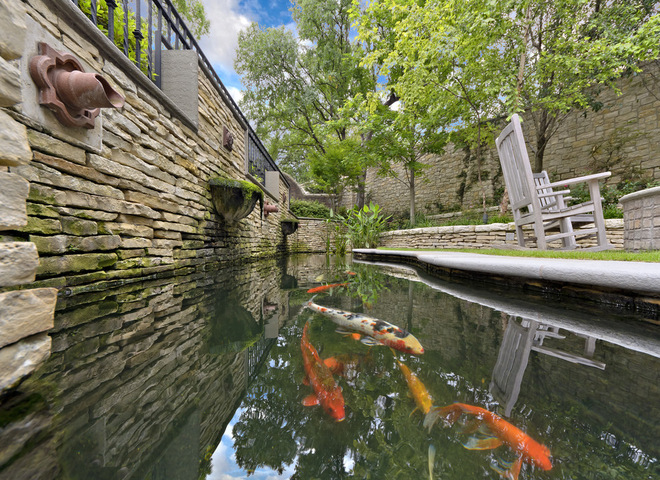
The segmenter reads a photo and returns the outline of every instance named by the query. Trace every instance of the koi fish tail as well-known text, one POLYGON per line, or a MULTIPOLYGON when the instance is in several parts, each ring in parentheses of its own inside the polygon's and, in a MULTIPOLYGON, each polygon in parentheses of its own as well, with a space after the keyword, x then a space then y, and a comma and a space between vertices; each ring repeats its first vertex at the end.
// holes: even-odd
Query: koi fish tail
POLYGON ((443 419, 446 425, 451 425, 459 418, 462 413, 461 408, 456 404, 446 406, 444 407, 431 407, 424 420, 423 425, 430 432, 432 428, 439 419, 443 419))

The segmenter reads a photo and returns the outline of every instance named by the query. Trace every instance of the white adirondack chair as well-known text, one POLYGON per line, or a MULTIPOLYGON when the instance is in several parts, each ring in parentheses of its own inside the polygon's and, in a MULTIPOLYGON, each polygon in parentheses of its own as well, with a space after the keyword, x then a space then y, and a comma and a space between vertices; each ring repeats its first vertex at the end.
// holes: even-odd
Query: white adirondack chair
POLYGON ((525 247, 522 225, 532 225, 538 249, 547 249, 550 242, 561 240, 565 249, 577 248, 577 237, 596 235, 597 245, 588 249, 593 250, 605 250, 613 247, 607 241, 601 201, 599 181, 610 176, 612 172, 607 172, 553 182, 547 182, 538 174, 536 180, 531 168, 518 115, 514 113, 511 123, 507 125, 496 140, 496 144, 513 213, 518 244, 525 247), (555 190, 555 188, 568 186, 579 183, 587 183, 590 194, 590 201, 566 207, 563 195, 569 193, 569 190, 555 190), (592 228, 573 229, 573 220, 577 222, 588 220, 594 223, 592 228), (548 231, 559 225, 559 233, 552 233, 548 231), (591 215, 585 218, 585 213, 591 215))

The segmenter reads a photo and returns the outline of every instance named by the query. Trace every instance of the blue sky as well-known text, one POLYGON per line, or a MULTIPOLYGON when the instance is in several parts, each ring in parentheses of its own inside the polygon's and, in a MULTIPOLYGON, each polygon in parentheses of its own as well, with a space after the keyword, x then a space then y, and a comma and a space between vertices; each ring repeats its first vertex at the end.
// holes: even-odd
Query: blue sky
POLYGON ((236 101, 240 100, 242 88, 239 77, 234 70, 233 64, 239 32, 247 28, 252 22, 256 22, 262 27, 277 27, 283 25, 293 29, 294 26, 289 9, 291 5, 290 0, 202 0, 209 19, 211 23, 210 33, 201 39, 200 46, 212 64, 217 73, 236 101))

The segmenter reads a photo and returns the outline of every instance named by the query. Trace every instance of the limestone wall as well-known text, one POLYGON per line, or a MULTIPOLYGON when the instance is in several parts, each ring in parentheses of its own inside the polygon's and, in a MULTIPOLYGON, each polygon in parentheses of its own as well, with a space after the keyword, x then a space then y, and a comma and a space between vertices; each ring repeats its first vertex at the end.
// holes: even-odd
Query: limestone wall
POLYGON ((12 231, 25 228, 28 223, 28 210, 26 204, 29 188, 29 182, 16 172, 31 162, 32 155, 26 127, 6 113, 5 109, 14 107, 22 102, 20 72, 16 65, 21 60, 23 45, 27 32, 25 21, 25 8, 21 2, 3 2, 0 7, 0 108, 0 149, 0 391, 16 384, 24 376, 32 372, 50 353, 51 339, 45 332, 53 326, 53 316, 56 300, 56 290, 52 288, 31 288, 18 291, 6 291, 29 284, 34 280, 39 262, 36 244, 11 236, 12 231))
POLYGON ((626 250, 638 251, 643 250, 660 250, 660 187, 655 187, 636 192, 622 197, 621 202, 623 204, 625 232, 624 235, 624 245, 626 250))
MULTIPOLYGON (((69 0, 8 0, 0 6, 0 222, 2 233, 0 249, 0 309, 4 309, 0 326, 0 338, 7 339, 0 351, 1 362, 11 363, 22 347, 44 358, 51 340, 44 332, 37 343, 18 343, 17 337, 6 335, 6 325, 29 336, 52 327, 52 312, 58 291, 60 295, 175 274, 193 269, 200 271, 223 263, 279 255, 286 247, 279 221, 288 214, 288 184, 282 179, 264 197, 280 210, 265 217, 257 206, 247 218, 228 225, 213 207, 208 182, 215 176, 254 180, 246 174, 246 121, 204 69, 193 51, 165 51, 162 92, 69 0), (38 43, 43 41, 58 52, 72 54, 87 72, 99 73, 127 100, 120 110, 103 109, 91 129, 64 126, 39 101, 39 94, 28 68, 30 59, 39 54, 38 43), (223 144, 224 128, 234 136, 232 149, 223 144), (21 311, 30 304, 33 315, 22 319, 21 311)), ((18 380, 15 374, 1 379, 0 389, 18 380)), ((32 368, 20 369, 21 375, 32 368)))
MULTIPOLYGON (((403 248, 490 248, 499 245, 507 245, 514 247, 518 245, 515 235, 515 227, 513 223, 497 223, 482 225, 462 225, 438 227, 431 227, 384 232, 381 236, 380 247, 403 248)), ((623 249, 624 243, 624 224, 622 219, 606 219, 606 236, 615 249, 623 249)), ((578 246, 583 247, 596 246, 595 240, 590 238, 578 239, 578 246)), ((526 239, 526 245, 532 248, 536 245, 533 241, 526 239)), ((532 229, 525 227, 524 231, 531 236, 533 233, 532 229)))
MULTIPOLYGON (((623 93, 618 97, 613 90, 605 90, 597 97, 603 106, 599 111, 576 111, 569 114, 561 123, 545 150, 544 167, 553 181, 608 170, 614 173, 605 183, 615 185, 626 174, 643 174, 652 179, 660 180, 660 158, 657 154, 660 144, 660 97, 657 93, 660 63, 650 62, 644 66, 644 73, 620 80, 619 86, 623 93)), ((423 177, 416 180, 416 206, 418 211, 432 214, 442 210, 457 210, 481 207, 481 190, 478 183, 474 160, 467 150, 449 145, 441 157, 429 156, 423 160, 428 166, 423 177)), ((377 176, 375 170, 370 170, 367 179, 368 198, 379 204, 386 212, 407 215, 409 208, 409 195, 407 187, 400 181, 377 176)), ((494 143, 491 138, 482 171, 482 180, 487 199, 492 199, 496 190, 502 188, 503 182, 499 160, 494 143)), ((534 159, 530 147, 535 145, 535 129, 530 115, 523 115, 523 127, 530 157, 534 159)), ((406 177, 400 168, 397 172, 401 179, 406 177)), ((495 137, 502 128, 496 126, 495 137)))

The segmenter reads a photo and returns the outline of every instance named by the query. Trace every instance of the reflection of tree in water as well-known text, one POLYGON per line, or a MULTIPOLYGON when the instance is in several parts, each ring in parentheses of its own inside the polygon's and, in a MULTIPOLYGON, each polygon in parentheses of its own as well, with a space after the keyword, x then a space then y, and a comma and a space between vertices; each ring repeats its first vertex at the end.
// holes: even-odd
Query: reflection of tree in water
POLYGON ((210 329, 209 346, 209 353, 216 354, 241 351, 253 344, 263 335, 264 327, 262 319, 256 320, 251 313, 241 306, 241 302, 233 297, 226 291, 218 291, 213 314, 209 320, 210 329))

